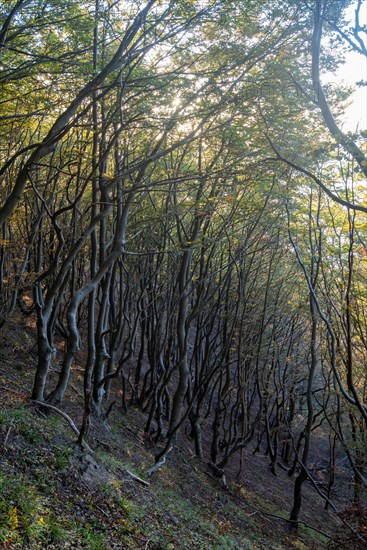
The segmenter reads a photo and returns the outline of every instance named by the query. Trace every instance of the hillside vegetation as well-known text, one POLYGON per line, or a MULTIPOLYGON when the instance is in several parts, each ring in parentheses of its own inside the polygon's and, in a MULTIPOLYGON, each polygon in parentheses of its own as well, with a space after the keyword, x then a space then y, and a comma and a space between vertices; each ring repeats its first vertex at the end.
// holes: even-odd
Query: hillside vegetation
MULTIPOLYGON (((326 546, 327 538, 315 531, 301 526, 299 534, 290 534, 285 521, 291 497, 292 485, 282 474, 278 480, 268 473, 268 460, 263 456, 255 461, 250 457, 245 462, 242 475, 229 471, 226 488, 205 464, 196 459, 187 441, 182 441, 167 459, 167 464, 149 478, 145 473, 154 463, 155 445, 143 434, 144 418, 135 407, 123 415, 120 409, 110 416, 109 430, 97 426, 93 429, 89 439, 92 450, 81 450, 68 423, 58 415, 43 416, 30 403, 26 384, 30 382, 32 340, 29 336, 27 350, 13 349, 11 359, 2 352, 1 387, 3 398, 0 411, 1 463, 0 539, 2 548, 89 548, 93 549, 122 548, 181 549, 202 548, 320 548, 326 546), (128 471, 145 481, 147 485, 133 479, 128 471)), ((313 508, 318 499, 317 494, 307 490, 305 518, 329 534, 340 524, 327 514, 314 513, 313 508)), ((68 415, 76 415, 80 402, 77 378, 66 407, 68 415)), ((16 338, 9 335, 8 347, 18 344, 19 331, 16 338)))
MULTIPOLYGON (((106 424, 94 423, 89 438, 89 449, 81 448, 68 420, 55 413, 45 415, 29 402, 29 390, 35 358, 34 350, 35 334, 23 323, 14 323, 5 331, 6 339, 2 340, 0 382, 2 401, 0 409, 0 548, 86 548, 104 550, 112 548, 189 549, 288 549, 355 548, 359 545, 334 513, 323 511, 323 502, 311 485, 305 488, 303 518, 296 532, 286 520, 292 503, 293 483, 281 469, 276 477, 269 471, 269 458, 262 453, 253 456, 251 447, 246 453, 240 472, 237 464, 226 471, 225 483, 207 463, 196 458, 189 438, 182 437, 161 468, 150 476, 146 473, 152 468, 157 447, 144 431, 145 416, 135 406, 124 412, 117 404, 106 424)), ((81 398, 80 374, 75 370, 63 411, 77 424, 81 424, 80 411, 81 398)))

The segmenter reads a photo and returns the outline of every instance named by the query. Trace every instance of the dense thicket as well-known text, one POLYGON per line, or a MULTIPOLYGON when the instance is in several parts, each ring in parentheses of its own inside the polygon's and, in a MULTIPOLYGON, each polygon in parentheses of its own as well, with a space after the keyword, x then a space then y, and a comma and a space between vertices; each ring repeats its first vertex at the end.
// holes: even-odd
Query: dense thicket
POLYGON ((296 476, 293 521, 299 518, 302 484, 322 462, 325 499, 330 506, 339 467, 348 460, 342 479, 351 478, 355 503, 362 504, 366 490, 367 356, 366 232, 365 181, 367 165, 363 132, 344 134, 337 123, 348 92, 321 84, 323 71, 335 69, 342 50, 350 47, 365 56, 362 2, 319 1, 150 1, 146 3, 98 0, 93 5, 75 0, 17 0, 0 3, 1 106, 1 206, 0 291, 1 324, 5 324, 16 308, 36 319, 38 352, 32 399, 58 406, 63 400, 75 363, 83 372, 85 407, 80 439, 87 437, 91 418, 103 419, 117 394, 123 410, 134 404, 146 411, 146 429, 161 447, 157 462, 175 442, 178 429, 194 440, 196 455, 210 461, 219 473, 248 446, 267 452, 274 475, 280 463, 296 476), (58 377, 49 377, 51 366, 58 366, 58 377))

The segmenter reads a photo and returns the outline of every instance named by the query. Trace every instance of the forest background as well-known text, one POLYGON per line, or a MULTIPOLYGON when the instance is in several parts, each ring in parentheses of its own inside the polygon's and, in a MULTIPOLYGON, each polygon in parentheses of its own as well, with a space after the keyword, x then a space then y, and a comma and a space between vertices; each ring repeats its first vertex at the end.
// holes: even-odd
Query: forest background
MULTIPOLYGON (((339 68, 348 51, 359 53, 361 69, 355 80, 362 90, 366 85, 366 3, 361 0, 216 1, 164 0, 134 1, 21 0, 0 2, 2 26, 0 30, 1 95, 0 322, 3 331, 21 313, 36 336, 36 354, 31 399, 43 412, 67 406, 69 386, 79 379, 83 396, 79 403, 78 442, 83 447, 91 445, 93 425, 106 425, 113 405, 124 415, 132 406, 144 412, 144 431, 154 440, 156 469, 168 459, 182 436, 193 442, 194 453, 221 477, 234 461, 244 462, 245 449, 266 452, 274 476, 281 467, 295 478, 293 503, 289 520, 298 524, 304 483, 322 470, 322 494, 329 508, 336 497, 362 511, 366 505, 367 339, 366 128, 343 132, 342 119, 352 89, 327 82, 327 75, 339 68)), ((361 545, 366 534, 350 525, 361 545)))

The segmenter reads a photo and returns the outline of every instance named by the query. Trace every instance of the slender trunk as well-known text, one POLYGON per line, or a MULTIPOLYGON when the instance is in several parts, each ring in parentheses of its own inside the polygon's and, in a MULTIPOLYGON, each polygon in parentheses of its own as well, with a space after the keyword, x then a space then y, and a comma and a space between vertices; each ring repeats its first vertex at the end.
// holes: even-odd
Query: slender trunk
POLYGON ((302 454, 300 462, 300 472, 295 481, 293 501, 293 507, 290 514, 290 520, 295 523, 293 525, 297 527, 297 523, 302 503, 302 487, 308 476, 308 472, 307 470, 311 436, 314 412, 313 403, 313 397, 312 393, 313 387, 313 383, 317 362, 317 345, 316 341, 317 331, 316 310, 316 306, 312 295, 310 295, 310 308, 312 321, 311 344, 311 358, 306 395, 308 412, 306 425, 303 433, 304 437, 304 441, 302 454))

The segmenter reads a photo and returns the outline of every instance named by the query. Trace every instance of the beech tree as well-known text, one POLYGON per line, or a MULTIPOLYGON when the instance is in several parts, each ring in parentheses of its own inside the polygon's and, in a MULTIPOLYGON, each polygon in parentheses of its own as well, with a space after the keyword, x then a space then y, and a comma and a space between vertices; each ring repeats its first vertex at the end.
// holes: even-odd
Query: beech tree
POLYGON ((145 432, 155 440, 157 470, 181 437, 221 477, 230 464, 238 464, 240 475, 245 475, 246 452, 267 454, 269 470, 278 476, 280 466, 295 478, 294 505, 289 518, 296 526, 300 516, 304 481, 313 479, 312 465, 317 459, 316 441, 325 440, 320 451, 330 464, 324 502, 331 506, 337 456, 346 456, 356 504, 362 503, 366 484, 366 295, 365 152, 362 133, 351 135, 341 132, 337 113, 342 110, 347 91, 322 87, 322 71, 336 65, 340 42, 364 55, 361 2, 239 1, 112 2, 100 0, 88 6, 75 0, 18 0, 12 5, 1 1, 0 49, 2 104, 1 126, 0 291, 1 326, 18 311, 37 322, 37 354, 32 399, 40 405, 60 406, 67 399, 75 364, 83 376, 84 399, 79 443, 84 444, 92 422, 107 422, 113 406, 122 414, 137 406, 145 413, 145 432), (355 7, 354 27, 346 25, 346 8, 355 7), (322 37, 334 40, 332 49, 322 37))

